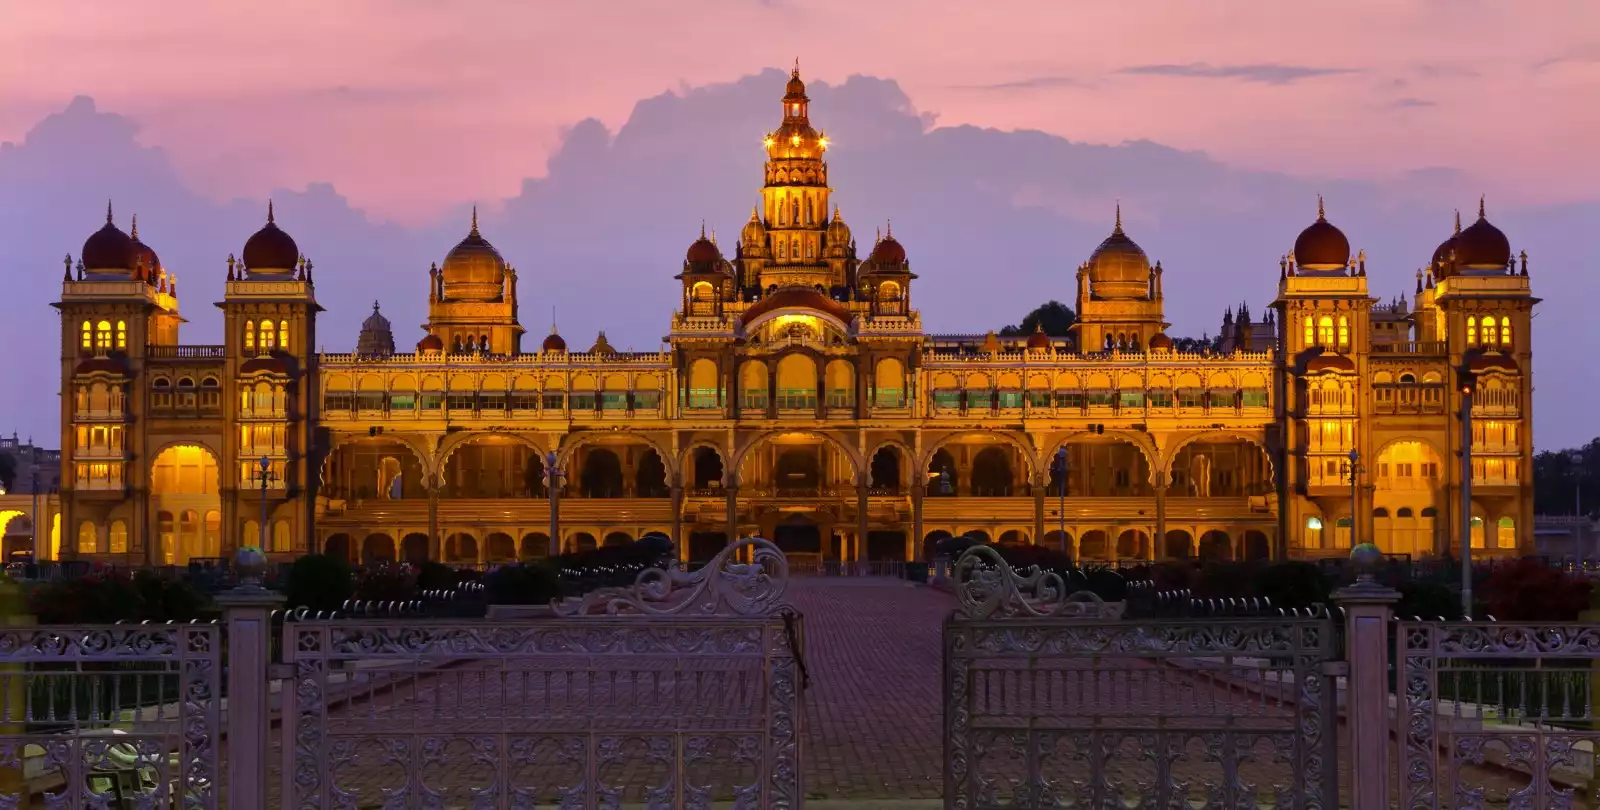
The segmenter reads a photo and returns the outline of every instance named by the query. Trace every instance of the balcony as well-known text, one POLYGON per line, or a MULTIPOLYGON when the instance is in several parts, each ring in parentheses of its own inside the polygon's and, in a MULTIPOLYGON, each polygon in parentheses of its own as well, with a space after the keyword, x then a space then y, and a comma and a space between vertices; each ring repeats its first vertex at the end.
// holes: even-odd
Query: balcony
POLYGON ((1377 355, 1447 356, 1448 352, 1447 342, 1441 341, 1403 341, 1391 343, 1374 343, 1371 347, 1371 353, 1377 355))
POLYGON ((147 357, 154 359, 205 360, 220 360, 225 357, 226 347, 222 345, 191 345, 169 346, 149 345, 147 349, 147 357))

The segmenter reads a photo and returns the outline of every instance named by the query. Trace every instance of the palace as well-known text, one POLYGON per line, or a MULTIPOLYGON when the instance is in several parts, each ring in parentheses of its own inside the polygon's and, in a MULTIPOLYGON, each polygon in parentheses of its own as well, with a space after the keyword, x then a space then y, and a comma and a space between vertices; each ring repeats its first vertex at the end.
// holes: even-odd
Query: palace
POLYGON ((904 246, 887 226, 864 252, 833 201, 826 136, 814 126, 798 69, 787 83, 779 126, 766 136, 762 193, 729 256, 703 229, 675 269, 682 288, 663 352, 618 352, 601 333, 591 347, 571 346, 555 329, 531 346, 519 317, 519 275, 473 222, 469 233, 427 272, 429 319, 414 351, 401 352, 376 303, 350 353, 320 354, 314 268, 268 207, 266 223, 226 265, 225 334, 219 345, 182 345, 177 284, 152 247, 107 220, 67 262, 62 291, 62 537, 40 555, 176 565, 262 541, 272 556, 324 551, 360 560, 503 561, 669 533, 685 559, 707 559, 733 535, 766 535, 797 558, 922 559, 937 539, 964 533, 1062 548, 1083 560, 1318 557, 1370 539, 1391 554, 1442 555, 1459 540, 1467 488, 1473 546, 1508 555, 1532 546, 1530 287, 1526 260, 1484 216, 1449 235, 1417 274, 1414 301, 1380 304, 1369 294, 1367 260, 1321 210, 1263 278, 1277 293, 1260 323, 1243 308, 1212 347, 1193 353, 1166 335, 1164 270, 1116 223, 1075 272, 1076 323, 1070 336, 927 335, 912 301, 917 279, 904 246), (1470 488, 1460 458, 1470 443, 1470 488))

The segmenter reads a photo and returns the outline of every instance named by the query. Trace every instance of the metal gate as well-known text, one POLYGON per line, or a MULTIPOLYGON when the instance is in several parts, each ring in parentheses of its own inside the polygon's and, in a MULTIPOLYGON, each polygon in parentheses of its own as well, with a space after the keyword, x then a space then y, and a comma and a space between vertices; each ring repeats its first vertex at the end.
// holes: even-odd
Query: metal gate
POLYGON ((648 571, 634 588, 598 591, 558 615, 514 621, 430 622, 335 621, 295 623, 286 627, 285 661, 292 669, 292 685, 286 684, 282 791, 295 809, 381 804, 386 807, 597 808, 639 803, 654 808, 709 807, 714 802, 754 808, 802 807, 800 738, 802 720, 799 617, 782 601, 787 571, 781 551, 763 539, 737 541, 699 571, 648 571), (734 562, 748 547, 750 564, 734 562))
POLYGON ((1121 618, 1121 605, 1106 604, 1089 594, 1065 596, 1061 578, 1045 572, 1019 576, 991 548, 975 547, 964 554, 952 571, 961 604, 944 627, 945 806, 965 810, 994 808, 1225 807, 1337 808, 1337 744, 1331 680, 1324 665, 1335 658, 1335 629, 1328 618, 1135 621, 1121 618))

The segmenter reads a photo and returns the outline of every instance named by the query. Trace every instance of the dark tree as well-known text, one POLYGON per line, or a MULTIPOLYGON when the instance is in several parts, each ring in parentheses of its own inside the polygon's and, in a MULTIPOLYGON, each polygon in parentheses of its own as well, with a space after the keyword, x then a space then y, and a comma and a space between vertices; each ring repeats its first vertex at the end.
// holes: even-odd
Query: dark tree
POLYGON ((15 483, 17 470, 15 458, 8 453, 0 453, 0 489, 11 491, 15 483))
POLYGON ((1190 337, 1174 338, 1173 347, 1175 351, 1190 353, 1197 353, 1206 350, 1215 350, 1219 344, 1219 339, 1204 337, 1198 339, 1190 337))
POLYGON ((1025 336, 1033 334, 1040 327, 1046 335, 1053 337, 1065 337, 1070 336, 1069 328, 1075 323, 1076 315, 1072 309, 1058 301, 1051 300, 1029 312, 1019 325, 1006 326, 999 332, 999 336, 1025 336))
POLYGON ((1593 515, 1600 511, 1600 437, 1591 441, 1582 448, 1539 452, 1533 459, 1535 512, 1544 515, 1569 515, 1578 514, 1593 515))

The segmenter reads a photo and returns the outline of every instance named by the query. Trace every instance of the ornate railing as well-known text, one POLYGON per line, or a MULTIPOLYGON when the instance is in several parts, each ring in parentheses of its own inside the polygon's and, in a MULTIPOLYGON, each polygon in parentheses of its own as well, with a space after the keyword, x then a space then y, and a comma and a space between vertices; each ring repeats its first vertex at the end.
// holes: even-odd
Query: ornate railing
POLYGON ((948 808, 1163 807, 1239 807, 1320 808, 1337 806, 1335 715, 1326 663, 1334 659, 1334 628, 1329 619, 1228 619, 1224 626, 1214 621, 1163 620, 1158 622, 1117 620, 1118 609, 1083 591, 1069 594, 1060 576, 1043 571, 1024 576, 1009 568, 991 548, 973 547, 952 565, 952 583, 961 604, 944 628, 945 803, 948 808))
POLYGON ((1594 661, 1600 657, 1600 626, 1479 622, 1401 622, 1398 627, 1396 653, 1400 740, 1399 807, 1407 810, 1499 806, 1534 808, 1572 807, 1594 778, 1595 752, 1600 746, 1594 661))
POLYGON ((554 615, 530 620, 471 622, 300 621, 286 626, 285 660, 294 673, 286 695, 285 806, 409 806, 709 807, 714 802, 752 808, 800 808, 805 798, 800 788, 801 640, 798 617, 783 599, 788 575, 782 552, 763 539, 739 540, 699 571, 647 569, 633 587, 593 591, 578 602, 553 606, 554 615), (326 696, 335 673, 355 669, 410 673, 410 686, 361 696, 358 712, 331 713, 326 696))
POLYGON ((218 625, 116 625, 0 629, 0 777, 0 807, 32 807, 31 794, 40 793, 47 807, 219 807, 220 775, 222 636, 218 625))

